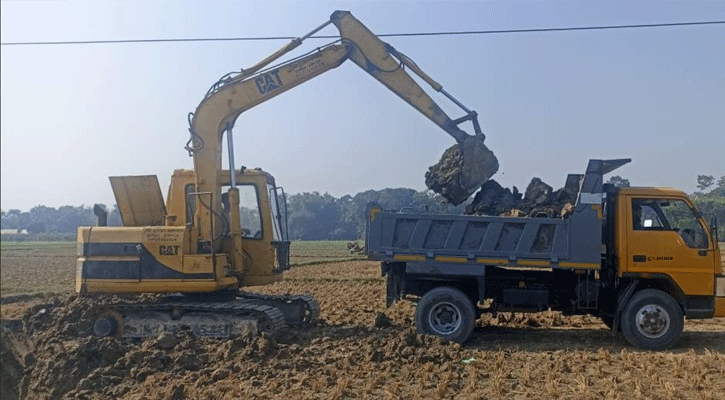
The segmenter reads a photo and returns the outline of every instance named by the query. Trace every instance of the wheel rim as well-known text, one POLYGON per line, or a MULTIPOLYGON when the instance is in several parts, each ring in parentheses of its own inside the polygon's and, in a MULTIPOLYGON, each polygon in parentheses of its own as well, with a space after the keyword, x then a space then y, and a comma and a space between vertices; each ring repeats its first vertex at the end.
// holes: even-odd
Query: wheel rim
POLYGON ((442 335, 447 335, 453 333, 461 326, 462 320, 462 315, 458 307, 451 303, 446 302, 442 303, 439 303, 432 308, 429 314, 429 324, 435 334, 442 335))
POLYGON ((670 317, 667 311, 659 305, 654 304, 650 304, 642 307, 638 312, 636 316, 636 326, 639 332, 644 336, 651 339, 662 337, 668 330, 670 326, 670 317))

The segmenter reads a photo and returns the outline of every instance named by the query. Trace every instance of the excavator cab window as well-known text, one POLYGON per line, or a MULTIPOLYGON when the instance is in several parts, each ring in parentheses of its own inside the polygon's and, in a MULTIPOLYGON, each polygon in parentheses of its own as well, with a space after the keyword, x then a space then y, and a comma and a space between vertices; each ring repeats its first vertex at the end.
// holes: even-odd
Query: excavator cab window
MULTIPOLYGON (((241 227, 241 234, 244 239, 253 239, 262 240, 263 234, 259 202, 259 198, 256 186, 250 184, 248 185, 242 184, 237 186, 239 193, 240 223, 241 227)), ((228 190, 230 186, 222 186, 222 197, 228 190)), ((225 212, 225 218, 228 218, 228 213, 225 212)))
POLYGON ((274 240, 277 241, 288 241, 287 209, 286 196, 282 187, 277 187, 272 183, 268 183, 267 187, 269 195, 272 217, 274 240))
POLYGON ((192 225, 194 220, 193 220, 196 209, 196 196, 190 196, 189 194, 196 192, 194 184, 187 184, 185 187, 186 209, 186 225, 192 225))

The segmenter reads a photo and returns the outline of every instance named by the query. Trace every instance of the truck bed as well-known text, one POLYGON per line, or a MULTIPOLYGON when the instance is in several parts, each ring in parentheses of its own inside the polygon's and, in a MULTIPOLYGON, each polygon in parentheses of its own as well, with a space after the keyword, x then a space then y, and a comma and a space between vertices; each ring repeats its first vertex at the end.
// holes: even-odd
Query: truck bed
POLYGON ((371 260, 455 264, 494 265, 543 268, 572 268, 599 269, 599 262, 570 262, 570 240, 571 224, 569 219, 553 218, 512 218, 389 212, 371 207, 371 218, 368 230, 367 246, 368 256, 371 260))
POLYGON ((565 218, 524 218, 397 212, 385 211, 379 204, 371 203, 368 207, 367 234, 366 238, 368 259, 386 262, 402 262, 416 270, 439 274, 477 274, 477 267, 488 265, 529 268, 599 269, 601 265, 603 206, 602 178, 604 174, 626 163, 628 159, 618 160, 590 160, 582 180, 573 213, 565 218))

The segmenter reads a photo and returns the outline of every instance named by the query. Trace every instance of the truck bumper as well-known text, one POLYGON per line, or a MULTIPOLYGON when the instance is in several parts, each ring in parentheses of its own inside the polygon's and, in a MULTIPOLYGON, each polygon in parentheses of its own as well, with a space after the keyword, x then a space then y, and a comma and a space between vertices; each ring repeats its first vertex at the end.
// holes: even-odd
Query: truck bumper
POLYGON ((714 317, 725 317, 725 297, 716 297, 715 300, 715 310, 714 317))
POLYGON ((715 310, 714 317, 725 317, 725 276, 721 275, 717 275, 715 279, 715 310))

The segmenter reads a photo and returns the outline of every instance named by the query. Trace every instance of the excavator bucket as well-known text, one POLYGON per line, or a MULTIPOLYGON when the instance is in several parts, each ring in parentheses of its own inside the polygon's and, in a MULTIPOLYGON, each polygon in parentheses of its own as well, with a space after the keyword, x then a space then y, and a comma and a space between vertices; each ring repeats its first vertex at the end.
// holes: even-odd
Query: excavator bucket
POLYGON ((486 136, 482 135, 468 136, 464 141, 449 148, 444 152, 439 162, 429 168, 425 175, 425 182, 427 187, 445 198, 451 203, 455 205, 461 204, 476 191, 497 172, 499 166, 497 159, 491 150, 483 143, 486 136))

